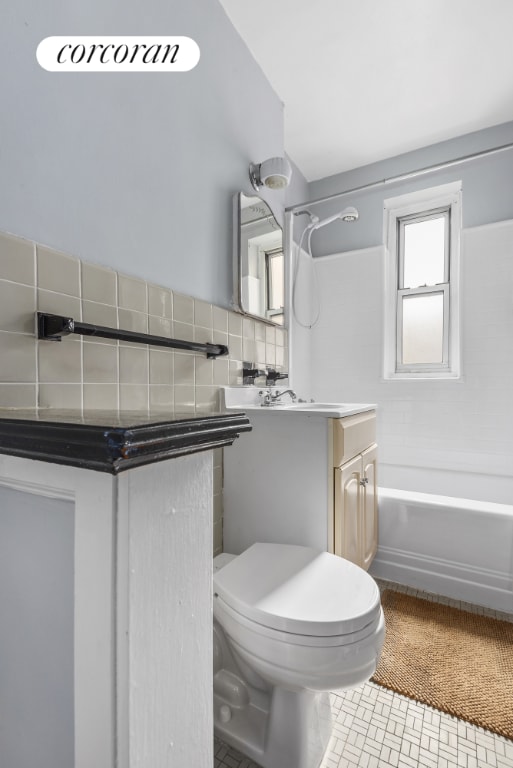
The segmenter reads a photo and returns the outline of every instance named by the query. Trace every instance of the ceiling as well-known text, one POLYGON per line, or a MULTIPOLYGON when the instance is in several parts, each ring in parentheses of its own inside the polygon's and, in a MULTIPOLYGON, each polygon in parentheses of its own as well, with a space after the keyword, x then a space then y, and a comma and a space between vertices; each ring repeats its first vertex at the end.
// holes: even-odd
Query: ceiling
POLYGON ((259 0, 255 2, 219 0, 285 107, 285 150, 309 182, 470 132, 513 120, 513 0, 325 0, 259 0))

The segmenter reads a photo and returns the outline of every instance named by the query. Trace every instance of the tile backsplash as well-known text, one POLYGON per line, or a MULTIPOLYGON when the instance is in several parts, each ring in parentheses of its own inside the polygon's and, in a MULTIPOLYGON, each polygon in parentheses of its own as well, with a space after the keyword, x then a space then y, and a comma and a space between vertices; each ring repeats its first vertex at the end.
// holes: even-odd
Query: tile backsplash
POLYGON ((0 232, 0 408, 46 408, 152 410, 175 409, 191 413, 217 410, 219 386, 242 384, 242 360, 286 371, 288 355, 286 330, 244 317, 240 314, 112 270, 86 262, 24 239, 0 232), (200 354, 90 337, 68 336, 60 342, 38 341, 35 334, 35 311, 66 315, 83 322, 193 341, 226 344, 230 351, 228 356, 211 360, 200 354))
MULTIPOLYGON (((288 371, 288 331, 243 316, 238 313, 113 270, 86 262, 36 243, 5 233, 0 233, 0 408, 52 408, 82 410, 99 409, 198 412, 216 411, 219 406, 219 386, 242 384, 242 360, 250 361, 260 368, 267 366, 288 371), (35 311, 69 316, 81 322, 191 341, 225 344, 229 349, 229 356, 210 360, 201 354, 111 340, 71 335, 58 342, 38 340, 35 333, 35 311)), ((214 450, 214 553, 222 552, 222 449, 214 450)))

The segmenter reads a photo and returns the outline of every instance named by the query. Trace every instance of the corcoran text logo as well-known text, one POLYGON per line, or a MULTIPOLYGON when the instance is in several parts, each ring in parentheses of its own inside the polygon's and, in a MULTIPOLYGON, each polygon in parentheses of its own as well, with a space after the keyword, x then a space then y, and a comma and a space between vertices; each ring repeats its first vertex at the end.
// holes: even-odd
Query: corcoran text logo
POLYGON ((111 37, 103 36, 55 36, 46 38, 38 45, 36 56, 41 67, 52 72, 185 72, 195 68, 200 57, 200 48, 192 38, 181 36, 171 37, 115 36, 111 37))

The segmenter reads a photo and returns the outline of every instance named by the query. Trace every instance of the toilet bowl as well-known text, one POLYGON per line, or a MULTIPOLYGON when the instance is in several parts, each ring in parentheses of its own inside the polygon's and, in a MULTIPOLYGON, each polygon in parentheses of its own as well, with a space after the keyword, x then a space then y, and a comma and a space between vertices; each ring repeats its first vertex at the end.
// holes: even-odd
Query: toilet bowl
POLYGON ((358 686, 370 678, 375 671, 384 641, 384 619, 377 585, 367 573, 352 563, 334 555, 302 546, 256 543, 239 556, 221 555, 214 559, 214 721, 216 734, 265 768, 318 768, 331 735, 331 714, 328 692, 358 686))

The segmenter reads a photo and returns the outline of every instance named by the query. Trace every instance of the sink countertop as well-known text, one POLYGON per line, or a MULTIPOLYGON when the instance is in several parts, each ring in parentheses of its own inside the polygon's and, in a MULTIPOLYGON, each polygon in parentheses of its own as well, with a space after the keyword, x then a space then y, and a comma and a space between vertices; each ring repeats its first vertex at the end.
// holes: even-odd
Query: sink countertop
POLYGON ((231 444, 243 432, 251 430, 250 421, 240 408, 229 411, 195 414, 171 411, 83 411, 48 409, 19 410, 13 409, 0 409, 0 454, 4 454, 68 465, 115 474, 134 467, 231 444))
POLYGON ((225 409, 232 411, 250 411, 254 413, 288 414, 312 416, 320 416, 326 418, 340 418, 375 409, 377 404, 361 403, 313 402, 292 402, 289 396, 285 394, 283 403, 269 406, 262 406, 258 392, 262 390, 283 391, 287 389, 286 387, 259 388, 246 386, 247 387, 225 387, 221 388, 225 409))

